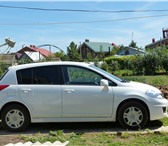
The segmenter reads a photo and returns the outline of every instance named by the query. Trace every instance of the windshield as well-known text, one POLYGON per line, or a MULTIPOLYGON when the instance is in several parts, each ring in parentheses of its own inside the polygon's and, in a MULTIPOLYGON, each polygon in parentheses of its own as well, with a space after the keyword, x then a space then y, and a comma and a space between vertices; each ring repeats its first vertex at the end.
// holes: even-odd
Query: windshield
POLYGON ((120 82, 123 82, 123 80, 109 73, 104 70, 97 67, 93 65, 90 66, 95 69, 100 71, 101 72, 102 72, 107 75, 111 78, 112 78, 120 82))

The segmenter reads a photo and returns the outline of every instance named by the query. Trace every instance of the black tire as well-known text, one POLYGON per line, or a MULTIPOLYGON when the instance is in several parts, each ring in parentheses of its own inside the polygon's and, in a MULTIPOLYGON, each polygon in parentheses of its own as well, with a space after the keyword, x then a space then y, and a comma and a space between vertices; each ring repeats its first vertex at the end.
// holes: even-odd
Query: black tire
POLYGON ((148 121, 148 114, 147 110, 143 104, 139 102, 131 101, 133 102, 127 102, 120 106, 120 108, 118 112, 118 120, 122 127, 128 129, 135 130, 140 129, 144 127, 148 121))
POLYGON ((13 105, 10 105, 6 107, 4 108, 6 109, 3 109, 1 118, 2 120, 2 124, 5 129, 12 132, 16 132, 23 131, 27 128, 30 123, 30 117, 28 112, 26 108, 20 105, 16 104, 11 104, 13 105))

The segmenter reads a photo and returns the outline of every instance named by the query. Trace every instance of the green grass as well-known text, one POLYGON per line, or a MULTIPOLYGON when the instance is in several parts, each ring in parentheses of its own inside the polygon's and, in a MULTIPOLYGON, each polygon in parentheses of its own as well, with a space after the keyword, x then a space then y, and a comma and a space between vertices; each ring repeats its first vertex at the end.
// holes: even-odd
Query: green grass
MULTIPOLYGON (((22 135, 19 137, 25 141, 37 142, 38 141, 42 143, 49 141, 51 142, 60 141, 62 142, 69 141, 69 142, 68 146, 117 146, 162 146, 166 146, 168 145, 167 140, 168 142, 168 133, 164 132, 153 132, 153 131, 149 129, 145 129, 143 130, 136 131, 130 133, 126 131, 124 132, 117 132, 113 131, 113 133, 107 132, 97 132, 89 133, 91 132, 86 133, 82 132, 80 133, 70 132, 72 133, 67 133, 62 130, 55 131, 51 131, 47 134, 43 134, 39 133, 31 135, 22 135)), ((149 123, 149 128, 156 127, 154 126, 158 127, 162 126, 160 124, 164 126, 168 126, 168 118, 163 118, 162 120, 149 123)))
MULTIPOLYGON (((47 141, 53 142, 57 141, 66 142, 64 141, 69 141, 69 142, 68 146, 113 146, 145 146, 143 145, 150 146, 155 146, 153 145, 162 146, 167 146, 168 137, 168 133, 161 133, 157 132, 153 133, 149 132, 138 134, 140 133, 123 133, 119 134, 113 133, 107 133, 103 132, 99 133, 89 133, 84 134, 74 133, 70 133, 66 134, 63 132, 62 131, 61 134, 52 135, 53 131, 52 130, 49 134, 44 136, 43 134, 36 134, 32 136, 22 136, 22 140, 23 139, 26 141, 30 141, 35 142, 39 141, 39 142, 43 143, 47 141)), ((56 131, 53 133, 60 133, 60 132, 61 131, 56 131)))
POLYGON ((152 85, 156 87, 168 85, 168 76, 166 75, 159 75, 155 76, 125 76, 121 78, 131 81, 135 81, 144 83, 152 85))

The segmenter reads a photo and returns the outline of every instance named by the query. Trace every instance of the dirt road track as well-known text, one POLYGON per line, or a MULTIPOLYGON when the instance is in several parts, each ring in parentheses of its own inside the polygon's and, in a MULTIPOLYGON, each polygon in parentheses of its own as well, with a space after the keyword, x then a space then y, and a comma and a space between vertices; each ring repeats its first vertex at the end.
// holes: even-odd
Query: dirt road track
POLYGON ((66 133, 72 133, 70 132, 79 133, 90 133, 105 132, 109 133, 128 132, 145 132, 146 130, 147 129, 153 131, 159 131, 164 130, 168 131, 168 127, 163 127, 161 122, 159 121, 154 121, 149 123, 148 123, 147 127, 146 127, 141 131, 129 131, 122 128, 121 127, 118 123, 103 122, 99 123, 55 123, 37 124, 31 124, 25 132, 9 132, 3 129, 1 125, 0 128, 0 146, 10 143, 24 142, 25 141, 21 140, 19 135, 30 135, 38 133, 44 134, 48 134, 51 131, 63 130, 65 134, 66 133))

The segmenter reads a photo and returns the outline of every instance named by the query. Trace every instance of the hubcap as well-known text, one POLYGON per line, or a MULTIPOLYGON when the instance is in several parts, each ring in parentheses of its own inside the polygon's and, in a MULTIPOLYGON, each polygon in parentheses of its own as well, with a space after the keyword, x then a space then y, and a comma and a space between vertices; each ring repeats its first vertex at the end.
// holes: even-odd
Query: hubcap
POLYGON ((138 108, 134 107, 130 107, 126 109, 123 115, 124 120, 127 125, 132 126, 137 126, 141 123, 143 119, 143 115, 142 111, 138 108))
POLYGON ((6 123, 9 127, 13 128, 17 128, 21 127, 24 122, 24 116, 22 112, 18 110, 14 109, 10 111, 9 111, 6 116, 5 121, 6 119, 6 123))

